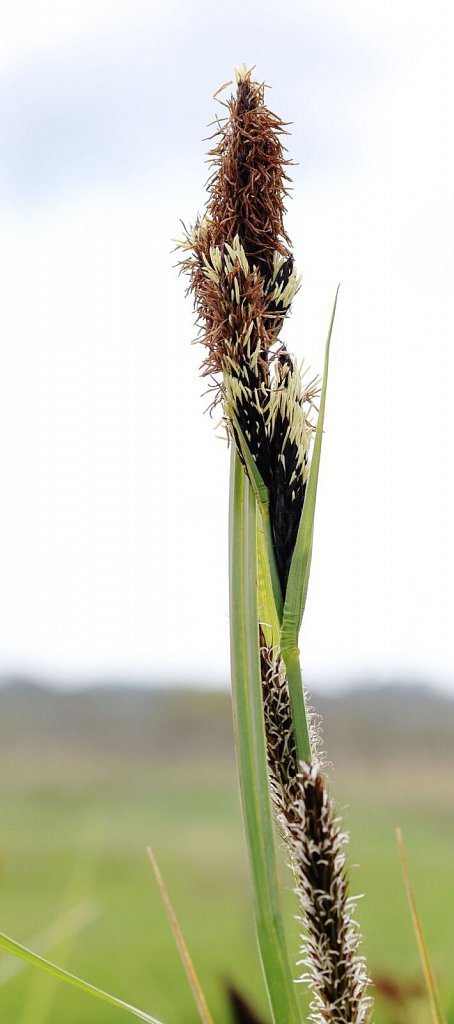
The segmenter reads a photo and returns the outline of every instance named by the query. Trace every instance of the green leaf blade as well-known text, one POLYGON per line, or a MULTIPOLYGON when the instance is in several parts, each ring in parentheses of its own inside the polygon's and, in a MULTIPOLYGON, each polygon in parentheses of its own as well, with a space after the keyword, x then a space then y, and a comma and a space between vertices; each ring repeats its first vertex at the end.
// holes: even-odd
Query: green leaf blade
POLYGON ((269 496, 268 489, 262 478, 234 412, 230 413, 241 453, 257 503, 260 514, 260 519, 268 566, 267 572, 271 583, 275 612, 280 622, 282 621, 283 607, 283 599, 272 535, 269 507, 269 496))
POLYGON ((162 1024, 156 1018, 104 991, 68 972, 29 950, 4 934, 0 932, 0 949, 15 956, 29 964, 38 968, 100 1000, 125 1011, 150 1024, 162 1024))
POLYGON ((300 760, 311 760, 311 750, 306 715, 298 645, 298 640, 307 596, 312 554, 315 510, 324 422, 329 364, 330 345, 338 298, 339 287, 335 296, 326 345, 324 370, 320 406, 310 470, 302 513, 291 563, 285 597, 281 634, 281 651, 286 668, 298 756, 300 760))
POLYGON ((312 552, 315 510, 318 482, 326 400, 329 365, 330 345, 336 310, 339 289, 337 289, 332 312, 326 345, 324 370, 320 406, 310 470, 301 519, 290 568, 285 598, 281 639, 283 648, 289 649, 297 643, 306 601, 312 552))
POLYGON ((257 583, 257 520, 256 499, 236 451, 232 449, 232 462, 230 500, 230 601, 232 681, 234 717, 241 796, 253 886, 258 942, 274 1024, 299 1024, 299 1016, 287 951, 279 895, 273 824, 269 789, 263 709, 258 634, 257 583))

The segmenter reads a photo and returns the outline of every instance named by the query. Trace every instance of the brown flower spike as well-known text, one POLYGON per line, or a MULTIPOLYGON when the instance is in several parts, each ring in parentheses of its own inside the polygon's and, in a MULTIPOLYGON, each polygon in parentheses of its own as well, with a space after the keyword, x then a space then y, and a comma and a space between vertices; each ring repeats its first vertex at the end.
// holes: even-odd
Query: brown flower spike
POLYGON ((281 138, 286 125, 264 105, 264 85, 253 81, 249 70, 237 70, 237 89, 226 105, 229 115, 219 123, 215 144, 209 154, 212 167, 205 213, 180 243, 186 254, 181 265, 190 278, 189 290, 193 295, 201 341, 207 349, 201 373, 210 378, 214 405, 221 401, 228 430, 234 438, 238 423, 269 492, 271 525, 281 586, 284 595, 305 496, 312 429, 310 414, 318 386, 313 382, 305 387, 301 373, 280 338, 280 332, 299 284, 283 221, 289 176, 281 138))
POLYGON ((286 128, 285 123, 267 108, 264 101, 264 85, 251 80, 251 72, 243 68, 237 72, 237 93, 227 102, 229 116, 219 129, 217 144, 208 152, 215 170, 208 184, 210 216, 218 231, 217 244, 224 241, 232 243, 237 234, 241 240, 247 259, 258 267, 265 276, 272 271, 275 252, 286 260, 291 259, 290 240, 284 227, 285 199, 290 178, 284 170, 291 162, 285 158, 281 140, 286 128))
POLYGON ((311 764, 297 762, 287 681, 281 658, 265 646, 261 646, 261 667, 270 787, 277 825, 289 852, 296 883, 295 890, 301 908, 302 936, 302 965, 305 969, 301 979, 307 982, 313 994, 309 1019, 313 1024, 366 1024, 370 1016, 371 1000, 367 993, 369 981, 365 960, 359 953, 361 935, 353 917, 354 901, 348 894, 349 882, 346 867, 345 849, 348 839, 334 810, 326 785, 322 768, 324 756, 320 750, 321 738, 317 716, 308 708, 313 760, 311 764))

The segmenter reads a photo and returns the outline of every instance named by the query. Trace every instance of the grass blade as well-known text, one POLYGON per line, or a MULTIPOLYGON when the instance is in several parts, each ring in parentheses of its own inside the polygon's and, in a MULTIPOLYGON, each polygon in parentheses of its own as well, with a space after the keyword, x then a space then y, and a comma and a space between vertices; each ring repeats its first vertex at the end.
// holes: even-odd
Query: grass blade
POLYGON ((257 518, 257 547, 258 569, 257 583, 258 599, 258 609, 259 621, 262 627, 268 648, 279 646, 281 622, 279 618, 272 586, 268 555, 268 546, 264 534, 263 520, 260 513, 257 518))
MULTIPOLYGON (((45 1024, 49 1019, 59 988, 53 981, 51 975, 43 972, 30 970, 25 994, 21 1013, 17 1020, 17 1024, 45 1024)), ((84 921, 82 916, 79 927, 75 927, 78 918, 75 913, 73 923, 68 914, 68 923, 66 934, 62 926, 52 945, 58 956, 59 961, 65 963, 78 932, 99 915, 93 913, 84 921)), ((13 966, 17 965, 28 970, 28 966, 24 962, 10 959, 13 966)), ((40 949, 34 941, 28 944, 35 949, 40 949)), ((56 921, 57 928, 60 922, 56 921)))
POLYGON ((235 428, 235 432, 243 458, 256 499, 260 515, 262 535, 268 563, 268 575, 271 585, 275 608, 275 612, 280 622, 282 621, 283 607, 283 601, 272 535, 269 507, 269 493, 250 451, 246 440, 234 412, 230 409, 230 415, 235 428))
POLYGON ((180 927, 169 896, 157 862, 150 846, 147 851, 174 936, 194 998, 202 1024, 214 1024, 199 980, 196 972, 180 927))
POLYGON ((403 876, 415 934, 418 947, 430 1005, 433 1024, 446 1024, 446 1018, 442 1007, 436 979, 433 971, 420 917, 417 908, 413 889, 410 878, 401 829, 396 829, 398 849, 402 867, 403 876))
POLYGON ((55 965, 49 961, 29 950, 4 934, 0 932, 0 949, 15 956, 29 964, 38 968, 104 1002, 126 1011, 149 1024, 162 1024, 156 1018, 137 1008, 98 988, 55 965))
MULTIPOLYGON (((88 860, 75 851, 74 861, 60 899, 60 913, 53 926, 48 929, 53 940, 46 945, 35 938, 25 943, 28 947, 45 956, 52 954, 62 967, 66 967, 72 947, 80 931, 100 914, 90 910, 90 903, 75 903, 83 895, 93 891, 93 871, 97 861, 88 860), (73 911, 67 911, 73 905, 73 911)), ((28 970, 28 976, 21 1013, 18 1018, 16 1024, 47 1024, 52 1012, 52 1007, 58 996, 59 990, 51 975, 40 971, 29 970, 28 964, 8 956, 5 966, 28 970)), ((83 842, 83 828, 78 839, 83 842)))
MULTIPOLYGON (((33 936, 30 940, 30 945, 47 952, 74 937, 83 929, 93 922, 100 914, 88 900, 69 910, 58 918, 49 926, 33 936)), ((3 960, 0 969, 0 988, 27 967, 23 960, 3 960)))
POLYGON ((236 451, 232 445, 230 496, 230 608, 233 705, 242 806, 252 877, 258 942, 270 1004, 275 1024, 297 1024, 299 1016, 289 963, 279 897, 273 826, 269 789, 263 714, 258 632, 257 587, 257 520, 256 499, 236 451))
POLYGON ((330 345, 336 310, 339 289, 337 289, 332 312, 326 345, 324 370, 320 406, 310 470, 299 529, 290 568, 285 598, 281 636, 281 651, 286 666, 297 750, 300 761, 310 759, 311 753, 304 702, 304 696, 299 658, 298 639, 306 601, 311 563, 315 510, 325 410, 329 363, 330 345))
POLYGON ((330 345, 336 310, 338 294, 337 290, 333 307, 326 345, 324 370, 319 413, 309 475, 302 514, 295 547, 290 568, 284 608, 282 632, 282 646, 290 646, 297 643, 306 601, 311 560, 315 510, 323 432, 329 364, 330 345))

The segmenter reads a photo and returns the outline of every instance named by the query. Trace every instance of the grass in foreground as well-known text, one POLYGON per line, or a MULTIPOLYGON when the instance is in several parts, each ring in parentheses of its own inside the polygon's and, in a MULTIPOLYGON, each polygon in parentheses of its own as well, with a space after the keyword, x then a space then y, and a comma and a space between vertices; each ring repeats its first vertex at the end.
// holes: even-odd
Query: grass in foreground
MULTIPOLYGON (((1 929, 24 943, 88 899, 93 917, 72 937, 60 939, 55 948, 38 950, 74 973, 157 1016, 167 1024, 195 1023, 198 1018, 145 852, 152 842, 215 1021, 223 1024, 229 1021, 223 981, 232 979, 267 1018, 266 1002, 255 945, 250 895, 233 756, 229 748, 229 700, 222 697, 210 699, 196 695, 175 697, 167 726, 165 700, 159 713, 154 700, 139 695, 134 716, 134 695, 129 695, 130 721, 119 749, 108 693, 90 718, 91 737, 82 727, 70 737, 68 709, 62 700, 53 720, 54 739, 45 735, 45 724, 35 723, 33 744, 9 726, 9 742, 4 738, 0 772, 2 831, 0 854, 1 929), (178 738, 171 730, 191 733, 191 721, 199 716, 213 744, 213 757, 201 760, 197 732, 181 756, 177 754, 178 738), (147 726, 151 740, 148 751, 141 739, 144 707, 154 709, 147 726), (153 752, 155 732, 168 756, 153 752)), ((441 763, 411 762, 406 755, 396 771, 387 749, 381 761, 364 762, 333 776, 333 785, 352 833, 351 858, 362 867, 353 871, 352 892, 368 892, 358 908, 372 974, 389 993, 391 983, 402 982, 405 992, 420 989, 422 978, 395 845, 395 825, 402 826, 414 889, 445 1006, 452 988, 452 907, 454 903, 454 795, 451 782, 454 761, 441 763)), ((127 1016, 26 967, 2 985, 2 973, 12 958, 0 955, 0 1017, 21 1024, 110 1024, 127 1016)), ((410 999, 404 1007, 377 992, 375 1024, 429 1021, 429 1007, 423 999, 410 999)), ((298 925, 292 921, 293 896, 287 891, 290 949, 298 949, 298 925)), ((89 698, 71 698, 71 720, 77 720, 89 698)))

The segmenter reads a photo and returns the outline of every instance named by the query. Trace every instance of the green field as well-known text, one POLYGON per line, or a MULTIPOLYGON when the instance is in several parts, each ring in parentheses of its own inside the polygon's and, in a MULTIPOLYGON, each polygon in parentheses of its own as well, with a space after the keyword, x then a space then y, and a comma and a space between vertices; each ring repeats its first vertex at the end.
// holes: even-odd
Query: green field
MULTIPOLYGON (((225 984, 234 982, 268 1021, 256 948, 233 754, 228 699, 223 693, 166 695, 123 691, 57 696, 25 686, 0 690, 0 929, 92 982, 149 1011, 167 1024, 190 1024, 198 1019, 145 852, 151 842, 161 867, 216 1022, 230 1021, 225 984)), ((395 827, 402 826, 418 902, 446 1005, 454 989, 452 922, 454 903, 454 709, 450 702, 388 694, 384 697, 332 699, 324 702, 326 744, 336 764, 331 782, 351 833, 352 890, 367 894, 358 907, 370 967, 380 989, 402 984, 417 993, 420 971, 396 853, 395 827)), ((0 1021, 15 1024, 120 1024, 129 1017, 24 965, 12 976, 17 961, 0 953, 0 1021)), ((405 1002, 398 992, 392 1001, 377 994, 375 1024, 430 1021, 423 998, 405 1002)), ((298 934, 290 871, 282 863, 290 941, 296 952, 298 934)))

